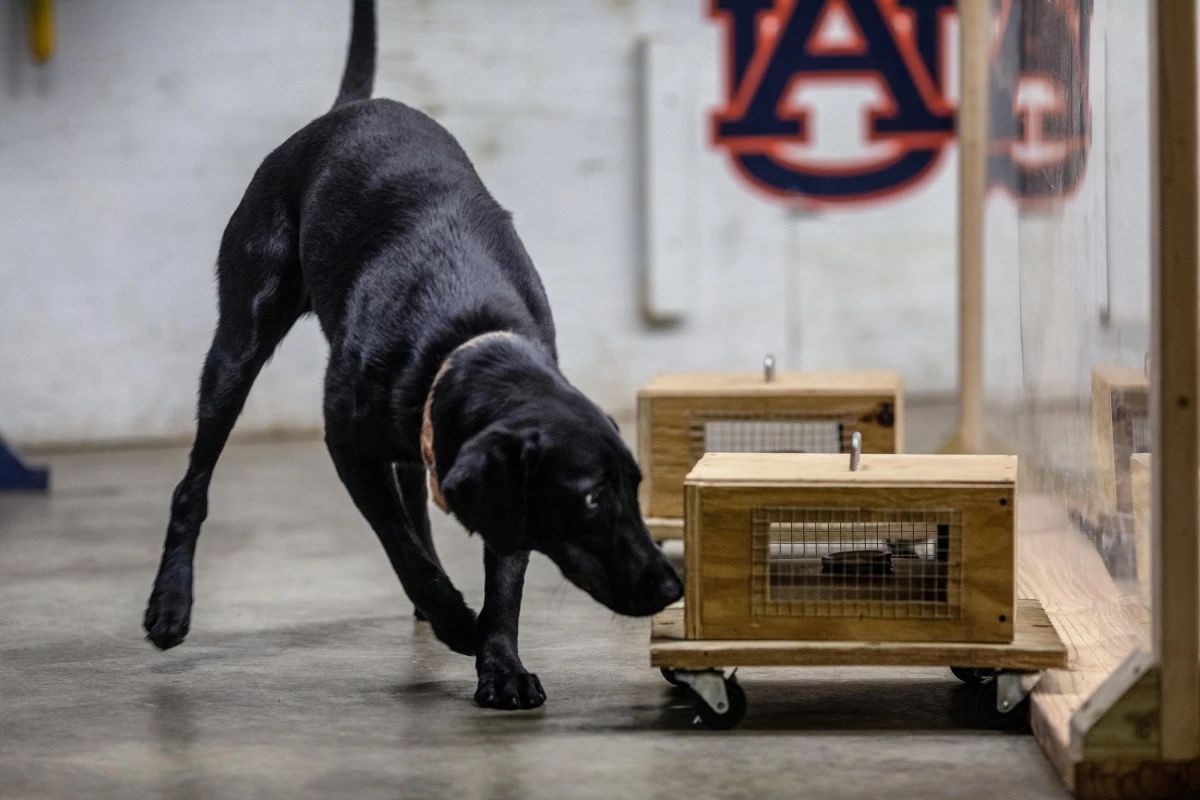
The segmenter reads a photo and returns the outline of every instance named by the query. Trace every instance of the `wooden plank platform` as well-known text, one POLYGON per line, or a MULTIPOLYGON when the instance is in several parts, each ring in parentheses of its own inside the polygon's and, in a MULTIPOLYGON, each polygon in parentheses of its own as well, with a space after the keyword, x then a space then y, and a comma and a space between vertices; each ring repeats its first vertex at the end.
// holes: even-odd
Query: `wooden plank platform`
POLYGON ((952 666, 999 668, 1028 671, 1067 667, 1067 650, 1038 600, 1021 598, 1018 602, 1014 641, 1010 643, 813 641, 715 640, 691 641, 684 639, 683 604, 678 603, 653 616, 650 647, 651 666, 691 669, 718 667, 803 666, 952 666))
POLYGON ((1135 587, 1123 589, 1115 583, 1095 549, 1070 522, 1065 505, 1051 496, 1031 492, 1022 495, 1019 522, 1019 546, 1018 593, 1039 597, 1070 650, 1070 668, 1049 670, 1031 694, 1031 727, 1045 753, 1069 787, 1075 787, 1081 778, 1077 773, 1082 766, 1071 753, 1071 717, 1127 656, 1146 646, 1150 625, 1149 609, 1142 604, 1135 587))
POLYGON ((684 536, 684 521, 680 518, 646 517, 644 521, 649 531, 651 537, 654 541, 683 540, 684 536))

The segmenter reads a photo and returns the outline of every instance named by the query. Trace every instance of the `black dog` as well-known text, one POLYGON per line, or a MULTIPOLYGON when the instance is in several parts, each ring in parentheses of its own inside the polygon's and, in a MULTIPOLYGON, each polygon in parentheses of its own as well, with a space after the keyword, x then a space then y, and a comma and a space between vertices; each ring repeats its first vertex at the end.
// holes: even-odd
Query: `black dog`
POLYGON ((218 256, 219 321, 200 381, 197 433, 187 472, 175 491, 161 564, 143 621, 150 640, 164 650, 180 643, 189 630, 194 547, 206 512, 210 475, 259 370, 299 316, 314 311, 331 346, 325 388, 326 441, 340 477, 380 540, 407 594, 441 640, 457 652, 476 655, 479 704, 499 708, 535 708, 546 698, 537 677, 524 669, 517 650, 518 613, 529 550, 543 551, 576 584, 617 613, 651 615, 681 596, 680 580, 648 536, 635 499, 641 473, 609 417, 564 379, 557 366, 554 325, 542 284, 505 211, 491 198, 455 138, 422 113, 390 100, 369 100, 375 63, 375 20, 372 0, 355 0, 348 62, 334 109, 299 131, 262 162, 225 231, 218 256), (467 528, 484 538, 485 600, 478 619, 443 571, 432 544, 427 509, 426 464, 434 492, 467 528))

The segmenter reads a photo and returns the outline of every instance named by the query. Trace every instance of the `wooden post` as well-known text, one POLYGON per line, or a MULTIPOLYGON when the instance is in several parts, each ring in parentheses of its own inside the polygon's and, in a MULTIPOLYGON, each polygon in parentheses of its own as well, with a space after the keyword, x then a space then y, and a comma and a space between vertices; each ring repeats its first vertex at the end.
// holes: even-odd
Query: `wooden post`
POLYGON ((1161 0, 1153 5, 1153 28, 1157 37, 1157 72, 1156 189, 1151 216, 1157 229, 1155 256, 1152 260, 1152 357, 1154 449, 1152 454, 1154 547, 1157 575, 1154 597, 1154 647, 1160 663, 1160 757, 1168 762, 1200 758, 1200 555, 1198 551, 1197 372, 1197 268, 1198 264, 1197 139, 1197 13, 1194 0, 1161 0))
POLYGON ((967 453, 980 453, 983 449, 982 409, 983 405, 983 295, 984 213, 986 189, 988 116, 988 53, 990 45, 990 2, 968 2, 959 3, 960 102, 957 123, 959 151, 958 268, 959 449, 967 453))

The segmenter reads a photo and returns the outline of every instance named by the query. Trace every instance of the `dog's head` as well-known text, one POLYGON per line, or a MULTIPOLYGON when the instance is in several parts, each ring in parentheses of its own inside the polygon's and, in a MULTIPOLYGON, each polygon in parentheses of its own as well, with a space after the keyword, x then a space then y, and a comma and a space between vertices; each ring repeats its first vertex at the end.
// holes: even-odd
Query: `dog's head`
POLYGON ((537 550, 552 558, 567 578, 612 610, 627 615, 653 614, 680 597, 683 588, 672 566, 650 538, 638 508, 637 489, 642 474, 611 419, 573 387, 560 387, 514 414, 504 415, 463 443, 442 480, 442 491, 451 510, 468 529, 481 535, 487 547, 502 555, 519 550, 537 550))

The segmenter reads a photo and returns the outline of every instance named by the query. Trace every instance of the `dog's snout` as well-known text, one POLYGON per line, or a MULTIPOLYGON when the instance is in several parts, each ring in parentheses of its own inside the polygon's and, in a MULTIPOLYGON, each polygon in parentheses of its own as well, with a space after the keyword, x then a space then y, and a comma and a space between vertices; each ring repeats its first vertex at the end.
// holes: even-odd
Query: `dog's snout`
POLYGON ((655 603, 660 610, 679 600, 683 593, 683 584, 672 568, 669 572, 660 579, 655 590, 655 603))
POLYGON ((642 607, 639 611, 644 614, 651 614, 656 613, 679 599, 683 593, 683 585, 673 567, 665 559, 661 559, 648 573, 643 580, 640 596, 642 607))

